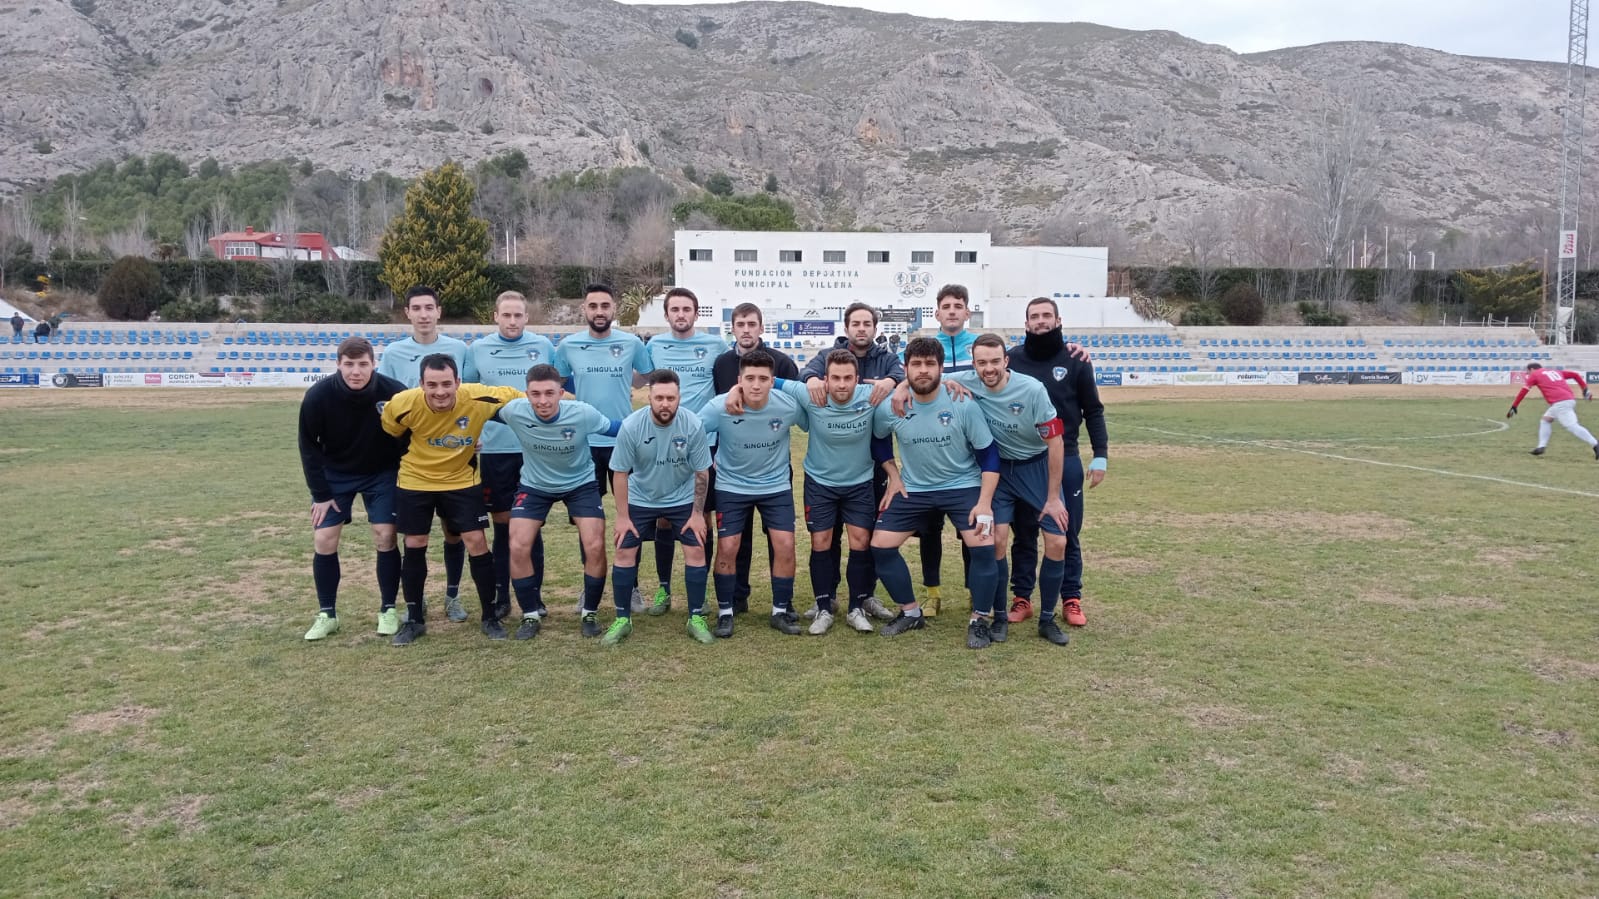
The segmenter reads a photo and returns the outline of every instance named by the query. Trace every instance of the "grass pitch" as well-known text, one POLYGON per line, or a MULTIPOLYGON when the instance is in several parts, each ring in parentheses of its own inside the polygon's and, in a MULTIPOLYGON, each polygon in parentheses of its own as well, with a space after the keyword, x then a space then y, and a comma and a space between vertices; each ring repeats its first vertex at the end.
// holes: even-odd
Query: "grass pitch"
MULTIPOLYGON (((371 543, 361 524, 346 530, 340 635, 314 646, 300 640, 314 613, 306 496, 293 443, 297 395, 266 392, 54 392, 0 397, 0 485, 10 524, 0 550, 0 894, 38 896, 306 895, 1573 896, 1599 893, 1599 636, 1592 537, 1599 461, 1560 430, 1544 458, 1529 457, 1537 418, 1501 419, 1508 398, 1336 398, 1290 390, 1238 400, 1148 400, 1134 391, 1111 395, 1111 478, 1089 495, 1085 541, 1088 626, 1063 650, 1036 639, 1031 621, 985 653, 963 649, 963 613, 893 641, 848 632, 786 638, 747 615, 733 640, 702 648, 686 637, 682 602, 666 618, 637 617, 634 636, 613 652, 580 638, 570 608, 581 584, 573 531, 553 525, 546 595, 556 613, 533 643, 492 643, 435 613, 427 639, 401 651, 375 635, 371 543)), ((437 613, 443 573, 435 551, 429 592, 437 613)), ((959 584, 959 554, 950 546, 945 584, 959 584)))

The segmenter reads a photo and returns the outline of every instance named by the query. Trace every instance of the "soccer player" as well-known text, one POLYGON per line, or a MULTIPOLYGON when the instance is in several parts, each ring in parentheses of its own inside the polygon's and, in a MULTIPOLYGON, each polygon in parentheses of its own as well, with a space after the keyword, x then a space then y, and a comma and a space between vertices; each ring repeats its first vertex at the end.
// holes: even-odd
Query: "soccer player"
MULTIPOLYGON (((646 345, 651 367, 656 371, 669 368, 679 376, 679 409, 699 410, 716 394, 713 369, 716 361, 729 347, 718 337, 697 332, 698 304, 696 295, 686 287, 673 287, 665 294, 665 316, 670 328, 669 333, 655 336, 646 345)), ((648 610, 650 615, 659 615, 669 611, 674 548, 680 537, 676 529, 663 526, 664 519, 655 526, 655 557, 658 586, 648 610)), ((637 597, 634 604, 635 610, 643 604, 643 597, 637 597)), ((707 521, 705 528, 708 532, 712 525, 707 521)))
MULTIPOLYGON (((412 328, 412 336, 388 345, 383 351, 378 368, 379 373, 399 381, 409 389, 419 386, 421 375, 420 361, 426 356, 435 353, 446 353, 455 361, 458 372, 464 366, 467 348, 466 342, 439 332, 438 327, 441 310, 436 290, 424 285, 415 285, 406 292, 405 312, 412 328)), ((467 615, 459 599, 459 588, 464 566, 465 551, 458 534, 454 532, 448 522, 441 522, 444 533, 444 558, 446 574, 446 614, 450 621, 465 621, 467 615)))
MULTIPOLYGON (((583 401, 562 399, 564 378, 552 364, 538 364, 526 371, 526 396, 509 402, 494 415, 518 439, 524 459, 510 521, 510 580, 524 614, 517 636, 526 640, 536 635, 539 625, 535 595, 531 548, 555 502, 563 502, 578 531, 584 566, 583 598, 580 608, 582 634, 587 638, 601 635, 596 613, 605 583, 604 513, 601 496, 593 477, 592 437, 615 437, 621 424, 583 401)), ((628 597, 618 597, 619 623, 626 625, 628 597)), ((607 644, 615 644, 623 635, 607 634, 607 644)))
MULTIPOLYGON (((936 299, 935 316, 940 328, 933 336, 943 352, 942 373, 947 374, 972 370, 971 348, 977 336, 965 329, 970 317, 968 289, 962 284, 947 284, 940 288, 936 299)), ((918 529, 922 577, 925 593, 924 612, 930 616, 937 616, 941 601, 941 584, 943 515, 935 511, 926 517, 922 527, 918 529)), ((969 568, 968 552, 963 548, 963 567, 969 568)), ((906 358, 908 363, 909 347, 907 343, 906 358)))
MULTIPOLYGON (((1083 563, 1079 538, 1084 516, 1084 484, 1090 490, 1102 483, 1108 470, 1108 436, 1103 405, 1098 394, 1093 366, 1077 346, 1064 341, 1057 303, 1041 296, 1030 301, 1026 309, 1027 334, 1022 345, 1009 350, 1009 366, 1012 372, 1030 375, 1044 384, 1062 426, 1063 458, 1061 481, 1068 519, 1065 565, 1060 589, 1061 607, 1068 625, 1079 628, 1087 624, 1081 604, 1083 563), (1092 457, 1085 477, 1077 441, 1080 425, 1086 425, 1092 457)), ((1031 515, 1018 514, 1013 527, 1012 604, 1009 621, 1021 622, 1031 614, 1031 599, 1037 555, 1037 522, 1031 515)), ((1045 633, 1042 613, 1039 632, 1055 643, 1053 632, 1045 633)), ((1041 607, 1053 606, 1053 600, 1041 593, 1041 607)))
POLYGON ((445 353, 427 355, 420 361, 421 386, 397 393, 383 408, 382 427, 388 433, 403 440, 409 448, 401 458, 398 477, 396 526, 405 537, 400 579, 410 615, 394 637, 393 645, 406 645, 426 634, 424 590, 427 576, 426 550, 433 517, 437 514, 463 541, 483 615, 482 632, 491 639, 505 639, 507 635, 496 613, 493 561, 482 530, 489 519, 476 469, 476 454, 483 427, 503 404, 523 394, 514 388, 459 383, 456 361, 445 353))
POLYGON ((983 415, 974 403, 956 403, 940 388, 944 361, 942 346, 934 338, 920 337, 907 343, 905 366, 913 402, 902 417, 894 414, 890 404, 878 405, 874 414, 874 457, 888 469, 888 488, 871 541, 878 577, 902 611, 880 631, 886 637, 925 627, 924 613, 915 598, 908 569, 898 548, 923 525, 931 512, 947 517, 971 552, 968 584, 972 611, 967 631, 967 647, 985 649, 991 642, 990 629, 997 570, 994 554, 992 501, 999 476, 999 451, 983 415), (890 435, 898 440, 901 462, 894 462, 890 435))
MULTIPOLYGON (((614 292, 608 285, 594 284, 586 288, 582 311, 588 328, 586 333, 569 335, 557 345, 553 363, 563 377, 572 378, 572 393, 578 399, 592 406, 608 418, 620 421, 632 413, 633 374, 646 375, 652 370, 648 353, 642 339, 613 327, 616 311, 614 292)), ((594 480, 602 496, 609 489, 610 475, 609 464, 615 437, 594 433, 589 439, 594 480)))
MULTIPOLYGON (((527 304, 524 294, 506 290, 495 299, 494 316, 497 332, 472 343, 466 352, 461 374, 464 381, 522 389, 527 385, 526 374, 533 365, 552 363, 555 347, 547 338, 527 331, 527 304)), ((510 511, 514 503, 523 466, 522 447, 515 434, 503 424, 493 421, 484 427, 479 468, 493 527, 492 553, 495 565, 497 602, 501 619, 509 615, 510 589, 510 511)), ((533 586, 529 599, 533 607, 523 607, 524 622, 529 614, 541 618, 546 612, 540 596, 544 565, 544 544, 541 534, 532 542, 531 555, 533 586)), ((524 626, 517 630, 517 639, 529 639, 534 632, 524 626)))
MULTIPOLYGON (((763 313, 754 303, 741 303, 733 309, 730 318, 730 326, 734 341, 733 346, 717 358, 713 366, 713 388, 718 395, 727 393, 739 381, 743 356, 756 350, 767 353, 773 360, 773 376, 786 380, 798 380, 799 370, 791 357, 766 345, 762 337, 764 329, 763 313)), ((754 523, 751 515, 746 521, 739 545, 739 554, 735 564, 734 610, 738 613, 746 613, 751 590, 749 581, 754 543, 754 523)), ((711 502, 714 510, 717 494, 717 469, 713 466, 711 502)), ((717 451, 717 436, 711 434, 713 459, 717 451)), ((774 551, 768 534, 768 555, 770 560, 774 551)), ((712 548, 719 553, 720 542, 712 548)))
POLYGON ((1528 363, 1525 383, 1517 394, 1506 416, 1507 420, 1517 414, 1519 403, 1534 386, 1538 388, 1549 407, 1540 419, 1538 445, 1529 452, 1538 457, 1545 453, 1552 430, 1551 423, 1557 421, 1572 434, 1592 448, 1595 458, 1599 461, 1599 441, 1578 421, 1575 411, 1575 399, 1566 381, 1575 381, 1581 390, 1584 399, 1591 401, 1591 393, 1582 375, 1576 371, 1555 369, 1544 370, 1539 362, 1528 363))
POLYGON ((338 552, 342 527, 353 520, 353 503, 357 493, 363 498, 376 552, 376 576, 380 597, 377 632, 392 636, 400 628, 395 603, 399 591, 401 562, 396 544, 395 487, 401 447, 380 427, 381 408, 391 397, 405 389, 400 382, 376 373, 373 346, 363 337, 349 337, 338 344, 336 373, 315 383, 304 395, 299 414, 298 440, 304 476, 312 497, 311 522, 314 530, 312 570, 320 611, 304 638, 309 641, 321 640, 341 629, 335 608, 341 570, 338 552))
MULTIPOLYGON (((836 341, 834 352, 846 350, 856 357, 859 383, 873 387, 868 402, 875 407, 906 379, 899 357, 887 349, 886 343, 877 333, 879 318, 877 310, 869 304, 857 302, 847 308, 844 315, 845 335, 836 341)), ((832 366, 832 353, 820 353, 813 357, 801 373, 814 408, 825 407, 832 388, 827 372, 832 366)), ((825 556, 824 564, 831 564, 834 575, 831 580, 836 585, 841 558, 842 521, 840 525, 823 543, 825 556)), ((864 597, 850 596, 849 601, 852 612, 859 605, 868 614, 887 620, 894 617, 873 594, 864 597)), ((860 557, 866 568, 858 577, 849 579, 848 584, 864 584, 868 590, 877 582, 869 553, 861 552, 860 557)), ((886 487, 886 475, 880 467, 872 466, 873 508, 881 501, 886 487)), ((820 609, 814 607, 807 615, 815 615, 820 609)), ((855 554, 852 548, 851 564, 855 564, 855 554)), ((849 617, 848 622, 855 627, 854 617, 849 617)), ((866 525, 868 540, 871 522, 866 525)), ((813 553, 818 548, 813 538, 813 553)))
POLYGON ((801 633, 792 605, 795 570, 795 523, 790 466, 791 427, 803 420, 799 401, 773 390, 775 359, 764 350, 753 349, 741 358, 739 384, 742 391, 744 413, 736 416, 725 412, 726 396, 721 395, 708 402, 699 416, 708 434, 718 434, 716 508, 718 543, 714 575, 719 617, 713 633, 719 638, 733 636, 735 568, 746 520, 758 509, 772 549, 771 580, 773 593, 770 626, 788 635, 801 633))
MULTIPOLYGON (((708 575, 705 547, 708 535, 704 512, 712 464, 706 432, 694 412, 681 408, 679 372, 662 367, 647 376, 648 406, 632 413, 622 424, 611 460, 613 489, 616 505, 616 554, 612 574, 618 621, 627 621, 628 600, 636 586, 639 548, 664 521, 672 538, 683 542, 689 635, 701 644, 715 642, 703 611, 708 575)), ((611 625, 620 640, 632 631, 630 622, 625 626, 611 625)))
MULTIPOLYGON (((1054 619, 1055 603, 1064 573, 1069 521, 1061 490, 1064 455, 1062 435, 1064 429, 1044 385, 1035 378, 1008 370, 1005 341, 996 334, 983 334, 973 344, 974 371, 954 375, 950 379, 970 389, 998 445, 1002 465, 993 501, 996 572, 991 639, 1002 643, 1009 634, 1004 595, 1008 581, 1005 553, 1011 523, 1026 520, 1045 533, 1045 560, 1038 580, 1043 599, 1039 627, 1040 636, 1059 646, 1069 641, 1054 619)), ((1036 564, 1036 548, 1030 563, 1036 564)))
POLYGON ((808 630, 813 636, 827 633, 836 615, 835 596, 840 577, 838 533, 841 525, 850 549, 846 586, 848 593, 847 624, 857 632, 870 633, 873 629, 866 606, 877 578, 870 560, 870 540, 880 496, 873 490, 877 468, 870 453, 875 408, 872 400, 887 390, 880 384, 860 383, 861 358, 851 349, 836 349, 826 354, 826 401, 818 407, 807 402, 809 386, 781 381, 781 389, 799 402, 810 437, 802 465, 805 518, 811 541, 809 569, 815 603, 815 618, 808 630))

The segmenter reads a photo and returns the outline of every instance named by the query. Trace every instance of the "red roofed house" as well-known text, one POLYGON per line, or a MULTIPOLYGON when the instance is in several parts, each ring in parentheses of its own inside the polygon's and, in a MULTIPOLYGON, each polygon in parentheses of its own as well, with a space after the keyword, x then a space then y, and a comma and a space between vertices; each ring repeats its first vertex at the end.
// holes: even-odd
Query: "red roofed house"
POLYGON ((209 243, 218 260, 248 260, 293 258, 308 261, 321 261, 339 258, 335 248, 329 245, 321 233, 297 233, 289 240, 290 235, 268 232, 257 232, 250 226, 242 232, 226 232, 210 239, 209 243))

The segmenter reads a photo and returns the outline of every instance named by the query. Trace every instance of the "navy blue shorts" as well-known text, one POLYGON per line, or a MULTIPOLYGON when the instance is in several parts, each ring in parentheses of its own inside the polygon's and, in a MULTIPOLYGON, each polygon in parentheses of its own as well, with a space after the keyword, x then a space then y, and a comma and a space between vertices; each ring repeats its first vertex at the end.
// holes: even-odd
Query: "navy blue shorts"
POLYGON ((491 513, 503 513, 512 510, 519 487, 523 456, 519 453, 485 453, 479 456, 479 468, 485 503, 491 513))
POLYGON ((916 492, 894 496, 887 510, 881 513, 876 522, 875 530, 900 533, 914 533, 922 530, 929 517, 936 516, 946 517, 957 532, 971 531, 974 527, 969 520, 971 510, 977 505, 981 492, 979 487, 962 488, 916 492))
MULTIPOLYGON (((1022 514, 1036 515, 1042 510, 1047 499, 1048 475, 1047 453, 1022 461, 1001 461, 999 481, 992 502, 992 506, 996 524, 1014 524, 1018 506, 1022 508, 1022 514)), ((1039 527, 1047 533, 1061 536, 1065 533, 1051 516, 1039 521, 1039 527)))
POLYGON ((556 502, 564 502, 570 518, 605 518, 600 492, 595 484, 587 483, 570 491, 560 494, 547 493, 524 484, 520 486, 511 511, 511 519, 528 519, 542 521, 547 519, 549 512, 556 502))
POLYGON ((426 535, 431 531, 433 518, 436 513, 443 524, 447 535, 483 530, 490 520, 483 502, 481 486, 473 486, 444 491, 419 491, 396 487, 396 525, 399 532, 406 535, 426 535))
POLYGON ((839 522, 870 530, 874 526, 877 505, 871 480, 845 487, 834 487, 817 482, 807 475, 804 479, 803 488, 804 510, 807 530, 813 533, 833 530, 839 522))
POLYGON ((369 522, 374 525, 394 525, 396 520, 396 488, 397 468, 374 474, 348 474, 326 469, 324 475, 332 492, 338 511, 329 510, 318 529, 339 526, 353 522, 353 505, 356 495, 361 496, 369 522))
POLYGON ((657 508, 629 505, 629 516, 637 533, 636 537, 630 533, 623 537, 621 548, 629 548, 655 541, 658 530, 657 520, 665 519, 670 522, 673 534, 686 546, 700 546, 699 540, 692 531, 683 530, 693 516, 693 503, 686 503, 679 506, 664 508, 657 508))
POLYGON ((749 496, 719 490, 716 515, 718 538, 743 534, 746 521, 751 520, 752 510, 759 510, 764 530, 794 532, 796 519, 792 491, 785 491, 759 496, 749 496))

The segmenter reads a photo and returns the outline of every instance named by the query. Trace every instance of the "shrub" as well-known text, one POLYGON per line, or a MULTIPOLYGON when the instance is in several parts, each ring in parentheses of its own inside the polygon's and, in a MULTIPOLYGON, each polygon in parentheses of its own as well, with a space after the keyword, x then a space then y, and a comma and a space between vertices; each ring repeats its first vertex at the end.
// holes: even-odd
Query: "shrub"
POLYGON ((1197 303, 1187 307, 1183 312, 1179 324, 1185 326, 1223 326, 1228 324, 1227 318, 1214 304, 1204 303, 1197 303))
POLYGON ((734 187, 730 177, 724 172, 716 172, 705 179, 704 186, 707 191, 716 196, 726 197, 733 195, 734 187))
POLYGON ((143 321, 163 303, 162 277, 155 265, 145 258, 136 256, 124 256, 112 266, 101 283, 98 299, 103 310, 110 318, 128 321, 143 321))
POLYGON ((1239 283, 1232 286, 1223 295, 1220 302, 1220 310, 1230 324, 1238 326, 1256 326, 1263 322, 1265 314, 1265 303, 1258 291, 1251 285, 1239 283))
POLYGON ((1321 308, 1314 302, 1302 301, 1297 304, 1298 310, 1306 325, 1313 326, 1343 326, 1348 324, 1348 315, 1321 308))

